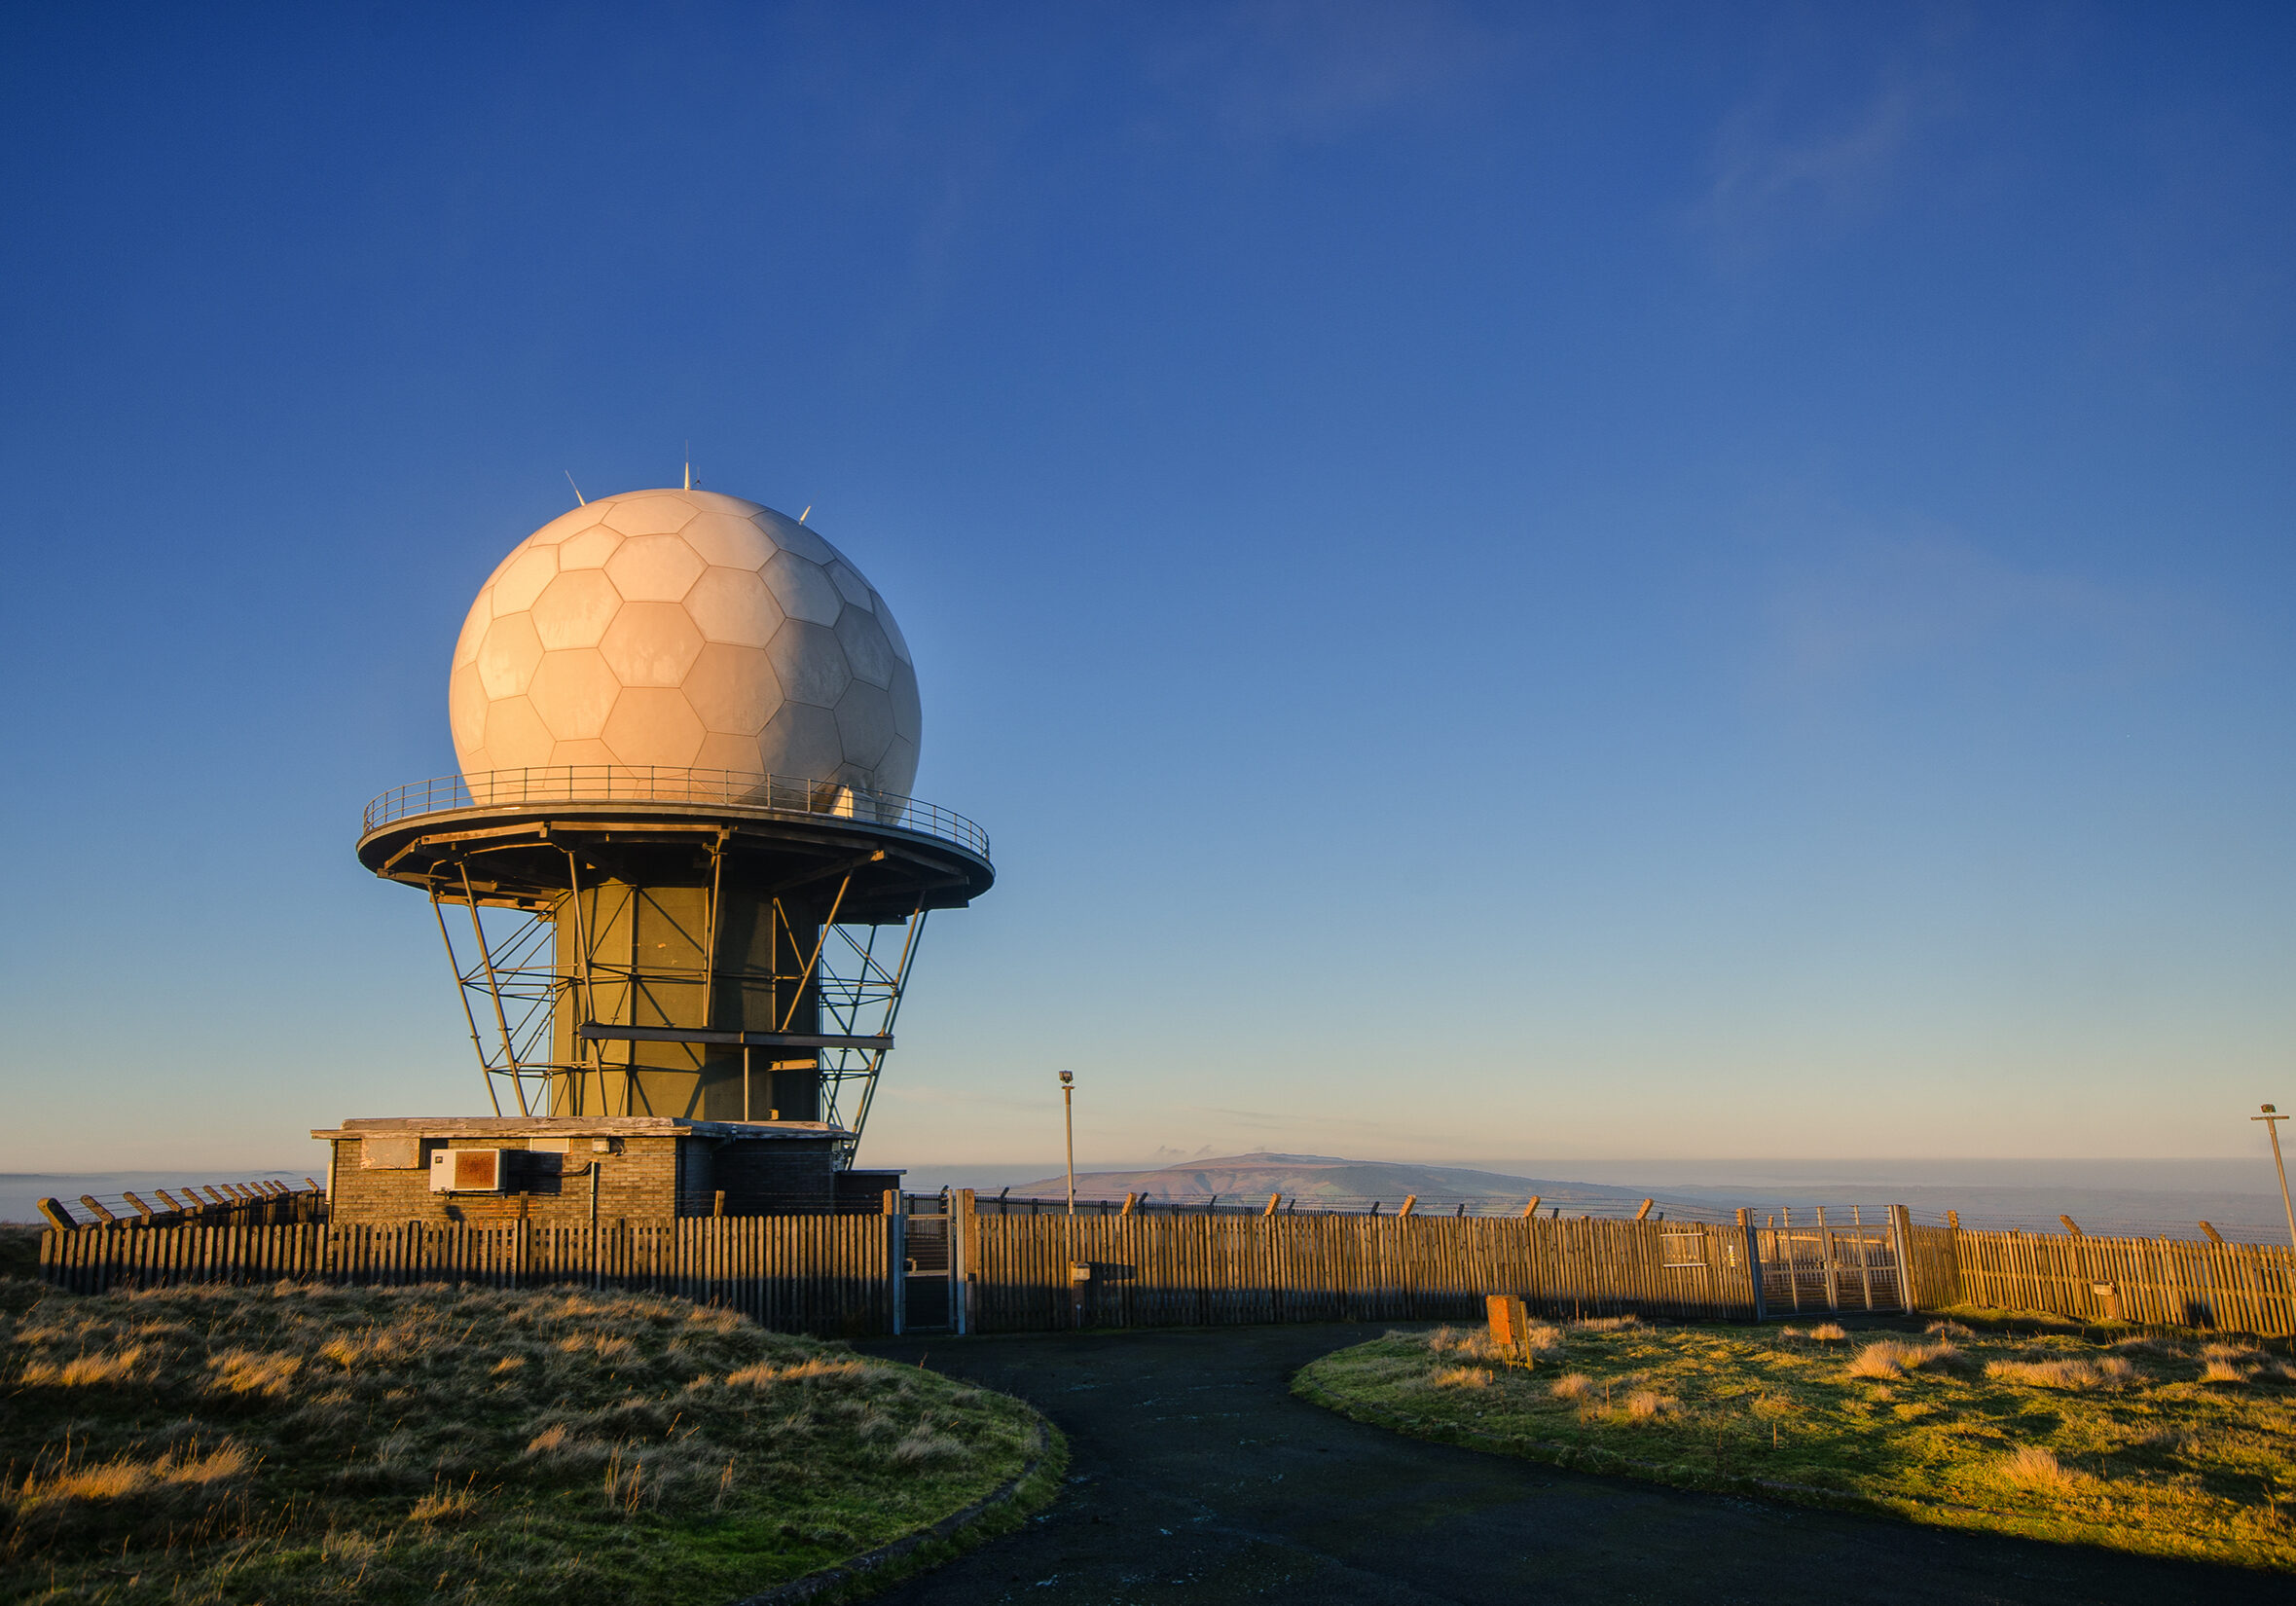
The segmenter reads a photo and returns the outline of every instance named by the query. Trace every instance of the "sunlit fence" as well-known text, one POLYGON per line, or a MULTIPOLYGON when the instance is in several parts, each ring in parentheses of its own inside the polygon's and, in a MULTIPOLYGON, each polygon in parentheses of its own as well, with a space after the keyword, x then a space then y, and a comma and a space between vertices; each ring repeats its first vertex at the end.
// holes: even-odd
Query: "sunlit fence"
POLYGON ((508 1287, 569 1283, 672 1293, 747 1311, 765 1323, 856 1333, 900 1331, 912 1311, 958 1332, 1332 1320, 1472 1320, 1486 1294, 1516 1294, 1549 1316, 1627 1314, 1728 1320, 1840 1314, 1909 1314, 1976 1305, 2087 1322, 2175 1325, 2273 1336, 2296 1335, 2296 1252, 2265 1246, 1954 1229, 1917 1223, 1904 1207, 1884 1207, 1878 1220, 1710 1223, 1656 1219, 1260 1211, 1020 1211, 956 1192, 939 1215, 919 1198, 878 1217, 799 1216, 602 1223, 594 1228, 527 1223, 333 1226, 322 1222, 114 1223, 47 1231, 40 1246, 43 1276, 78 1293, 188 1281, 478 1282, 508 1287))

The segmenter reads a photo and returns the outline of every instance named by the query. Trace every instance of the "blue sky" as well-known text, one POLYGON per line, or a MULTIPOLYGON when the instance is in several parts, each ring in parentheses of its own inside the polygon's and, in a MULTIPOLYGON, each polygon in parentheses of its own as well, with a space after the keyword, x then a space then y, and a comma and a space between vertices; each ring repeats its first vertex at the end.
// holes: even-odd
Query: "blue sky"
POLYGON ((702 484, 813 515, 890 598, 918 655, 928 720, 918 790, 989 827, 1002 883, 930 930, 866 1153, 876 1163, 1031 1162, 1059 1152, 1054 1070, 1076 1069, 1081 1160, 1268 1148, 1488 1164, 1610 1156, 2255 1155, 2257 1101, 2296 1102, 2296 772, 2291 766, 2296 18, 2280 7, 1528 7, 1418 5, 16 9, 0 76, 0 448, 10 584, 0 589, 11 917, 0 930, 0 1169, 299 1163, 308 1128, 348 1115, 467 1110, 484 1097, 424 906, 351 858, 365 797, 451 767, 445 671, 466 603, 504 550, 586 493, 674 483, 687 441, 702 484))

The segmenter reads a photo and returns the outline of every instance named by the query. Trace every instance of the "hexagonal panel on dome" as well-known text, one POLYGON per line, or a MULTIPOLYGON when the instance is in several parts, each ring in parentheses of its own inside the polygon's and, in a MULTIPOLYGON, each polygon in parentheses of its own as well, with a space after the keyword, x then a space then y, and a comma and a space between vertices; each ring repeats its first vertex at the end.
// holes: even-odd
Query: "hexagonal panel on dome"
POLYGON ((456 667, 475 663, 485 631, 492 618, 492 582, 482 588, 467 613, 455 649, 453 663, 456 667))
POLYGON ((548 765, 554 738, 525 697, 493 700, 487 711, 485 746, 494 768, 505 769, 548 765))
POLYGON ((833 626, 844 605, 843 599, 823 567, 789 552, 780 552, 763 567, 762 574, 783 609, 791 618, 824 626, 833 626))
POLYGON ((625 538, 621 533, 601 524, 568 536, 559 547, 559 566, 562 573, 579 569, 602 567, 625 538))
POLYGON ((707 733, 695 760, 696 768, 732 771, 747 774, 765 773, 755 734, 736 734, 712 731, 707 733))
POLYGON ((896 735, 877 768, 877 790, 902 796, 910 796, 916 776, 919 754, 916 745, 896 735))
POLYGON ((594 646, 601 640, 618 609, 623 605, 622 599, 602 569, 587 568, 556 575, 537 597, 529 612, 537 634, 547 651, 594 646))
POLYGON ((474 663, 456 666, 451 673, 449 694, 450 724, 458 745, 466 743, 474 747, 482 744, 485 720, 490 699, 474 663))
POLYGON ((915 674, 904 667, 902 673, 896 676, 891 690, 896 734, 914 747, 922 744, 922 707, 915 674))
POLYGON ((553 546, 527 545, 506 561, 493 581, 494 608, 498 613, 509 614, 528 610, 535 598, 557 573, 557 549, 553 546))
POLYGON ((721 493, 691 489, 674 493, 700 513, 727 515, 746 519, 760 511, 760 504, 750 500, 721 493))
POLYGON ((905 665, 914 665, 910 649, 892 613, 880 594, 876 600, 875 612, 882 624, 894 655, 905 665))
POLYGON ((835 630, 855 677, 882 688, 890 687, 897 666, 882 626, 874 616, 857 608, 848 608, 838 619, 835 630))
POLYGON ((720 513, 701 513, 678 533, 708 564, 736 569, 756 570, 772 558, 777 548, 752 518, 720 513))
POLYGON ((626 602, 676 602, 701 575, 706 566, 701 556, 677 534, 634 536, 624 541, 606 562, 605 572, 626 602))
POLYGON ((815 565, 824 566, 842 556, 832 545, 816 532, 784 514, 769 508, 760 510, 756 516, 759 524, 778 546, 815 565))
POLYGON ((784 696, 792 701, 832 710, 843 696, 853 677, 834 631, 797 619, 786 620, 767 649, 784 696))
POLYGON ((600 650, 623 686, 675 686, 683 679, 703 645, 702 634, 687 611, 676 602, 624 602, 600 643, 600 650))
POLYGON ((863 609, 872 609, 874 604, 870 586, 840 557, 826 566, 826 571, 847 604, 863 609))
POLYGON ((609 765, 615 762, 611 751, 602 741, 596 738, 565 740, 554 742, 550 762, 554 766, 585 766, 609 765))
POLYGON ((588 503, 560 516, 539 529, 527 538, 526 544, 531 546, 555 546, 571 535, 599 524, 610 507, 610 503, 601 501, 588 503))
POLYGON ((705 571, 683 598, 683 605, 708 640, 763 648, 785 617, 760 574, 754 571, 712 566, 705 571))
POLYGON ((775 712, 758 741, 764 771, 779 776, 822 780, 834 778, 843 767, 842 740, 831 709, 786 702, 775 712))
POLYGON ((602 738, 619 762, 636 766, 691 767, 706 734, 700 719, 681 693, 674 688, 631 687, 622 690, 606 722, 602 738))
POLYGON ((894 738, 893 713, 889 694, 882 688, 857 679, 851 685, 835 711, 841 738, 841 751, 846 762, 873 771, 894 738))
POLYGON ((709 731, 744 735, 753 741, 784 698, 767 653, 757 648, 712 643, 704 646, 680 687, 709 731))
POLYGON ((487 628, 476 663, 489 697, 498 699, 521 695, 543 650, 528 614, 520 613, 493 619, 487 628))
POLYGON ((675 531, 691 521, 697 511, 695 506, 676 492, 660 492, 618 497, 602 523, 625 535, 668 534, 675 531))
POLYGON ((603 655, 593 647, 545 653, 530 681, 528 698, 557 741, 598 738, 622 687, 603 655))

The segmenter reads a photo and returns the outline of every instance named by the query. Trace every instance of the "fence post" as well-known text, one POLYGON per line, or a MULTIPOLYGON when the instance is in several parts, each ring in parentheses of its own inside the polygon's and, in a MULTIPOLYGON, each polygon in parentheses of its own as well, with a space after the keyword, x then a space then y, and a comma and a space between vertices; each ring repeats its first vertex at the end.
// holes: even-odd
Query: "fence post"
POLYGON ((972 1329, 972 1296, 975 1250, 975 1189, 956 1189, 951 1198, 951 1218, 946 1228, 949 1245, 951 1286, 949 1291, 951 1326, 957 1335, 968 1334, 972 1329))
POLYGON ((1764 1282, 1764 1273, 1759 1245, 1758 1229, 1754 1223, 1754 1212, 1742 1207, 1736 1210, 1736 1224, 1740 1233, 1750 1284, 1753 1318, 1756 1322, 1767 1321, 1767 1314, 1764 1282))
POLYGON ((1899 1303, 1904 1313, 1913 1314, 1924 1307, 1917 1287, 1909 1209, 1901 1203, 1887 1206, 1888 1225, 1897 1271, 1899 1303))
POLYGON ((1834 1234, 1826 1220, 1825 1208, 1821 1205, 1815 1208, 1824 1277, 1827 1307, 1830 1313, 1840 1313, 1840 1295, 1838 1269, 1835 1253, 1834 1234))
POLYGON ((905 1239, 906 1217, 899 1192, 888 1189, 883 1195, 883 1215, 885 1226, 892 1332, 896 1336, 904 1333, 906 1321, 905 1300, 907 1277, 905 1239))

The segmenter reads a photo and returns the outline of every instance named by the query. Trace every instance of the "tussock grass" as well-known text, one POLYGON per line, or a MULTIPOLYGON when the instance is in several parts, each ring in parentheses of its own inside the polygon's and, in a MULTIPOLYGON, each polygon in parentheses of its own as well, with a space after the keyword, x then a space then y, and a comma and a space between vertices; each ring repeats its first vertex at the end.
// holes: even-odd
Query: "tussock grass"
POLYGON ((2061 1355, 2036 1361, 2014 1359, 1986 1361, 1984 1371, 1988 1378, 2027 1384, 2034 1387, 2071 1390, 2126 1386, 2138 1376, 2132 1363, 2121 1355, 2106 1355, 2091 1359, 2061 1355))
POLYGON ((2066 1332, 2016 1332, 1938 1321, 1924 1334, 1867 1332, 1858 1347, 1793 1329, 1569 1325, 1534 1359, 1476 1351, 1466 1331, 1398 1333, 1323 1358, 1300 1371, 1294 1387, 1308 1399, 1401 1430, 1555 1462, 1683 1484, 1888 1512, 1914 1520, 2296 1572, 2296 1369, 2281 1348, 2146 1336, 2098 1343, 2066 1332), (1444 1379, 1470 1366, 1487 1381, 1463 1387, 1444 1379))
POLYGON ((1907 1372, 1954 1361, 1960 1356, 1957 1346, 1946 1340, 1921 1346, 1895 1340, 1881 1340, 1868 1344, 1844 1369, 1849 1375, 1884 1380, 1902 1376, 1907 1372))
POLYGON ((83 1298, 0 1280, 0 1601, 211 1602, 310 1600, 545 1602, 594 1597, 716 1605, 927 1527, 1014 1478, 1039 1442, 1039 1418, 1017 1401, 674 1299, 565 1291, 200 1287, 83 1298))
POLYGON ((1452 1387, 1483 1388, 1491 1385, 1494 1375, 1491 1369, 1485 1367, 1456 1366, 1435 1369, 1428 1377, 1428 1383, 1437 1388, 1452 1387))

